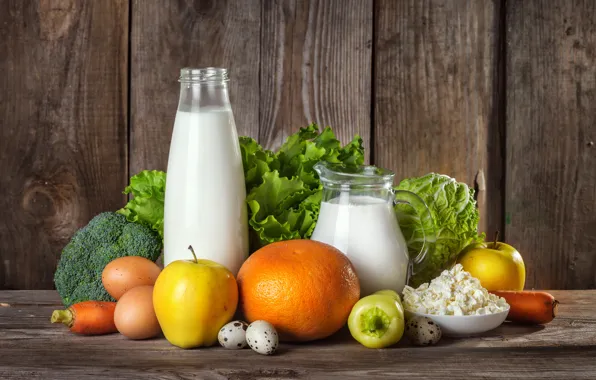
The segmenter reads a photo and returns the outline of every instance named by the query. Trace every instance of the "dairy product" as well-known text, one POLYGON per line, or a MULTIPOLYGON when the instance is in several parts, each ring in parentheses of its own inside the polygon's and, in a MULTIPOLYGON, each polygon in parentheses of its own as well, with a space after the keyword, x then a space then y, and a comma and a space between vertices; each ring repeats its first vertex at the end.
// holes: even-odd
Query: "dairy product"
POLYGON ((193 259, 187 246, 192 245, 198 257, 215 261, 225 266, 235 275, 248 255, 248 234, 244 176, 237 135, 231 107, 204 107, 194 112, 177 111, 168 162, 164 219, 164 265, 179 259, 193 259))
POLYGON ((361 296, 366 296, 379 290, 390 289, 401 292, 406 282, 408 271, 408 259, 406 242, 400 229, 391 203, 386 200, 370 196, 342 194, 343 196, 322 202, 318 220, 311 239, 319 241, 332 245, 347 255, 354 266, 360 280, 361 296))
POLYGON ((443 271, 440 276, 427 283, 423 284, 416 289, 406 286, 403 291, 403 305, 406 310, 425 314, 440 315, 480 315, 497 313, 507 310, 509 306, 504 298, 489 293, 486 289, 482 287, 479 280, 471 276, 469 272, 464 271, 462 264, 457 264, 450 270, 443 271))

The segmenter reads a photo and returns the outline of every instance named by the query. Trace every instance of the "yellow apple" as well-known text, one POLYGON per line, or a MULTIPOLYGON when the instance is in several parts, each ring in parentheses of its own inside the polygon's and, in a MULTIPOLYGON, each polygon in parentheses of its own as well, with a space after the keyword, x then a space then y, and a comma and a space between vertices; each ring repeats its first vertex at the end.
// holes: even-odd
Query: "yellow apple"
POLYGON ((469 272, 472 276, 478 279, 483 287, 490 291, 497 290, 511 290, 518 291, 523 290, 525 283, 525 267, 523 259, 517 250, 513 247, 507 244, 500 242, 491 242, 489 243, 476 243, 466 248, 458 255, 457 262, 463 265, 464 270, 469 272))
POLYGON ((165 337, 171 344, 183 348, 189 348, 205 346, 211 346, 217 342, 219 329, 231 320, 236 310, 238 301, 238 290, 236 281, 232 273, 224 266, 210 260, 196 258, 194 251, 190 248, 194 260, 180 260, 170 263, 159 275, 154 286, 153 295, 153 303, 156 315, 165 337))

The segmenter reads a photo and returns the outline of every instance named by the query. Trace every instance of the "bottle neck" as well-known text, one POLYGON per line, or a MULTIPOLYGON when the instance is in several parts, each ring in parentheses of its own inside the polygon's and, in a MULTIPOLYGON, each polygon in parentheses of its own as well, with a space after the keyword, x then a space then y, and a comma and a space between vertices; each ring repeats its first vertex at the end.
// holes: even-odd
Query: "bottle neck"
POLYGON ((178 110, 188 112, 197 112, 205 108, 217 109, 218 108, 229 108, 230 104, 228 92, 228 78, 226 69, 212 68, 201 69, 185 68, 181 70, 181 75, 179 80, 181 85, 178 110))

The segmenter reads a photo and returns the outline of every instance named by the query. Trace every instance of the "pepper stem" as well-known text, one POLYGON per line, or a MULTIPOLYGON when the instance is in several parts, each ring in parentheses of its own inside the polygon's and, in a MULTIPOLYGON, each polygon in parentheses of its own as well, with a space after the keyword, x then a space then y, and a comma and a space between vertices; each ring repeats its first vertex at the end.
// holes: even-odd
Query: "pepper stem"
POLYGON ((359 324, 361 328, 362 333, 372 337, 379 338, 385 335, 389 328, 391 323, 391 318, 383 310, 376 306, 372 307, 363 312, 359 316, 359 324))
POLYGON ((193 248, 192 247, 190 244, 188 248, 190 250, 193 256, 195 264, 196 263, 198 263, 198 260, 193 248))
POLYGON ((51 317, 51 323, 62 323, 70 328, 74 323, 73 315, 69 308, 65 310, 54 310, 51 317))

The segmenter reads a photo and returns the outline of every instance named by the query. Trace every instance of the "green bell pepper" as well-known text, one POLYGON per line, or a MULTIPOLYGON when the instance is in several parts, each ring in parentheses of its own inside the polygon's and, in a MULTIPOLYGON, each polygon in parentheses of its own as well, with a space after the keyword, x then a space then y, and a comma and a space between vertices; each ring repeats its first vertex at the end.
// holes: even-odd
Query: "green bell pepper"
POLYGON ((404 331, 404 312, 399 295, 395 292, 391 290, 382 290, 359 300, 353 307, 348 319, 348 325, 351 335, 360 343, 366 347, 371 348, 384 348, 397 343, 402 338, 404 331))

